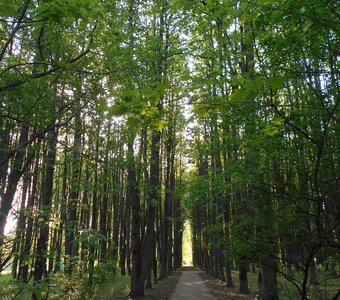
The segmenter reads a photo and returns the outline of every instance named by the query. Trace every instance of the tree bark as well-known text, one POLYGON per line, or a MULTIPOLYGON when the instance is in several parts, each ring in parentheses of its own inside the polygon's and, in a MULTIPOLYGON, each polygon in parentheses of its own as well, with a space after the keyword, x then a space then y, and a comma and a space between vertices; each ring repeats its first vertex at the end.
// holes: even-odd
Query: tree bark
MULTIPOLYGON (((45 165, 45 175, 44 179, 42 183, 41 194, 41 207, 42 215, 40 216, 41 220, 38 219, 39 233, 36 248, 36 256, 34 268, 34 274, 33 276, 35 284, 39 282, 44 278, 47 278, 48 274, 47 275, 46 263, 48 252, 49 222, 50 215, 51 211, 51 204, 53 192, 53 185, 54 171, 56 156, 56 151, 57 139, 58 133, 56 128, 53 128, 48 135, 49 140, 48 145, 48 150, 45 165)), ((39 299, 39 293, 34 291, 32 295, 32 299, 39 299)))
POLYGON ((75 258, 77 255, 78 246, 75 240, 75 236, 77 228, 77 209, 80 187, 81 161, 81 121, 80 110, 76 114, 74 122, 74 141, 72 154, 71 169, 71 176, 69 199, 67 206, 68 211, 67 216, 67 224, 65 224, 65 258, 66 256, 65 265, 65 271, 70 277, 74 269, 76 263, 75 258))
MULTIPOLYGON (((24 243, 22 252, 19 265, 19 277, 24 283, 28 283, 28 273, 30 262, 30 256, 32 244, 33 226, 33 222, 34 220, 32 215, 27 218, 27 223, 25 232, 24 243)), ((35 159, 32 183, 26 209, 32 213, 35 202, 37 198, 38 188, 38 178, 39 172, 38 174, 39 166, 39 149, 35 159)), ((40 145, 40 143, 37 144, 40 145)))
MULTIPOLYGON (((17 152, 15 156, 11 171, 9 175, 5 193, 2 196, 0 204, 0 248, 1 250, 4 242, 4 235, 5 227, 8 215, 10 210, 12 206, 13 199, 17 188, 18 183, 21 177, 28 165, 29 164, 25 164, 23 169, 23 163, 26 151, 27 150, 23 149, 17 152)), ((26 142, 28 139, 29 128, 28 125, 24 125, 21 130, 19 142, 20 144, 26 142)), ((0 267, 2 264, 2 254, 0 249, 0 267)))
POLYGON ((139 187, 136 178, 136 174, 134 158, 134 151, 133 147, 134 137, 130 137, 128 144, 128 197, 130 198, 132 218, 131 223, 131 248, 132 260, 131 281, 131 285, 130 296, 133 297, 145 294, 144 293, 144 286, 139 283, 141 276, 142 267, 141 262, 142 257, 141 248, 141 216, 140 211, 141 209, 140 204, 139 187))

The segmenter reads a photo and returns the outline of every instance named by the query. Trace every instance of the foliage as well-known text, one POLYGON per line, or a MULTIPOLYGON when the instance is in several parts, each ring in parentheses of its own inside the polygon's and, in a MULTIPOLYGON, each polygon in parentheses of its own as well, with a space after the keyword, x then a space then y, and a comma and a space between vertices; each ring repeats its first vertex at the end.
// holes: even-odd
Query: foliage
MULTIPOLYGON (((339 3, 335 1, 280 0, 237 1, 202 1, 66 0, 34 1, 0 0, 0 270, 12 263, 13 276, 29 283, 21 285, 23 292, 58 297, 65 293, 71 298, 97 297, 101 287, 116 281, 125 287, 127 279, 114 274, 132 273, 132 282, 145 284, 147 270, 137 281, 139 267, 147 265, 145 259, 156 262, 152 269, 163 277, 181 264, 182 234, 188 249, 188 229, 183 230, 183 220, 190 219, 194 263, 222 280, 230 274, 233 263, 245 271, 250 263, 260 270, 269 266, 268 276, 279 277, 278 294, 287 284, 287 297, 328 297, 328 281, 323 281, 325 272, 339 274, 339 203, 338 199, 339 97, 339 3), (16 229, 6 238, 5 223, 13 214, 17 219, 16 229), (64 275, 59 270, 62 260, 65 264, 64 275), (28 278, 29 273, 36 280, 35 286, 28 278)), ((9 280, 2 290, 5 295, 16 293, 16 282, 9 280)))

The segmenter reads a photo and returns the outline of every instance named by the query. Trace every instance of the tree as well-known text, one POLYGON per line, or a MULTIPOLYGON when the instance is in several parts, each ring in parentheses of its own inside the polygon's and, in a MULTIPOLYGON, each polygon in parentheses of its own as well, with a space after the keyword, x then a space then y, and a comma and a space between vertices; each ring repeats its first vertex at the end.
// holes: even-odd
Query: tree
POLYGON ((339 77, 338 70, 338 2, 274 1, 156 1, 112 0, 108 1, 70 0, 17 3, 11 0, 0 3, 0 239, 0 271, 12 263, 12 274, 30 286, 31 273, 34 278, 33 298, 52 291, 47 284, 45 291, 38 291, 50 274, 64 271, 67 282, 84 282, 83 297, 95 297, 100 282, 115 275, 118 268, 121 274, 131 275, 131 297, 142 296, 147 288, 182 265, 182 235, 184 220, 191 220, 194 264, 232 287, 232 271, 238 270, 241 293, 248 293, 248 272, 257 272, 260 299, 279 299, 278 275, 296 287, 295 298, 307 299, 321 290, 320 279, 338 275, 339 227, 340 210, 337 196, 339 191, 338 128, 339 77), (5 223, 18 212, 17 225, 11 236, 5 234, 5 223))

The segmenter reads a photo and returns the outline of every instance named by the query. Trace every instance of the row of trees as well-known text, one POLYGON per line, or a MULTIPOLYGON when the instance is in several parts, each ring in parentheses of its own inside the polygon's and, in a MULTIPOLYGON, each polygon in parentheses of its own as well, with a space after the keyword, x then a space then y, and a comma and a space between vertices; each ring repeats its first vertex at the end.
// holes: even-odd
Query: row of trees
MULTIPOLYGON (((97 268, 104 266, 131 274, 131 296, 142 295, 153 279, 163 278, 181 265, 182 214, 181 201, 191 211, 194 264, 232 285, 231 268, 238 265, 241 292, 248 292, 247 273, 250 264, 259 269, 259 292, 262 299, 277 299, 277 273, 281 274, 296 286, 303 300, 318 283, 317 270, 326 270, 330 273, 338 273, 339 227, 340 211, 338 199, 338 109, 339 95, 338 50, 339 38, 338 5, 336 1, 229 1, 111 0, 106 2, 85 0, 40 1, 27 0, 20 4, 14 1, 0 2, 0 68, 0 187, 0 270, 11 264, 14 277, 37 286, 60 268, 72 279, 80 271, 86 275, 90 288, 95 284, 97 268), (5 236, 5 225, 11 214, 17 216, 17 224, 11 236, 5 236), (192 107, 190 119, 186 109, 192 107)), ((33 298, 39 298, 37 287, 33 292, 33 298)))
POLYGON ((3 38, 1 62, 1 146, 0 265, 2 270, 11 265, 13 277, 26 283, 33 282, 33 299, 41 298, 40 282, 46 282, 52 273, 63 271, 70 279, 82 273, 89 274, 86 282, 89 287, 94 287, 96 269, 104 266, 114 274, 118 265, 121 275, 127 273, 132 276, 130 296, 143 296, 145 287, 151 287, 152 282, 165 277, 182 264, 182 220, 180 206, 182 195, 183 158, 181 152, 184 121, 181 103, 185 86, 179 79, 186 70, 177 28, 180 19, 170 8, 169 0, 143 3, 136 1, 108 1, 103 4, 98 2, 74 0, 70 1, 27 1, 19 6, 14 2, 1 4, 4 10, 0 31, 3 38), (17 224, 11 236, 4 236, 6 222, 12 214, 17 215, 17 224))
POLYGON ((303 299, 324 297, 315 292, 324 271, 334 275, 339 272, 339 183, 339 159, 336 154, 339 147, 338 115, 339 91, 338 55, 339 31, 335 2, 278 1, 236 2, 207 1, 202 5, 191 7, 195 12, 194 45, 196 77, 192 81, 194 93, 192 100, 199 120, 191 132, 193 164, 190 203, 192 211, 194 263, 220 279, 226 280, 228 286, 232 286, 231 268, 237 264, 239 272, 240 292, 248 293, 247 271, 251 263, 259 267, 259 294, 262 299, 278 299, 277 278, 278 273, 294 285, 303 299))

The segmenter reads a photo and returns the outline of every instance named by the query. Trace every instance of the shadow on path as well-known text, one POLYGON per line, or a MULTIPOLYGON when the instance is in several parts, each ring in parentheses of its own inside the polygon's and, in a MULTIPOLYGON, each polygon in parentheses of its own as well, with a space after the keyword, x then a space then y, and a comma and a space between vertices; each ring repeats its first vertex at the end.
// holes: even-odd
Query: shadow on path
POLYGON ((174 292, 169 300, 187 300, 191 299, 200 300, 215 300, 216 298, 210 294, 208 287, 204 283, 198 274, 202 271, 195 270, 194 268, 183 268, 182 274, 176 287, 174 292))

